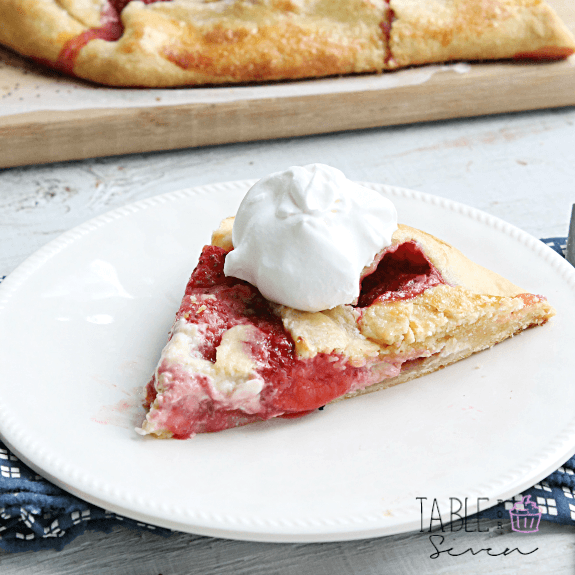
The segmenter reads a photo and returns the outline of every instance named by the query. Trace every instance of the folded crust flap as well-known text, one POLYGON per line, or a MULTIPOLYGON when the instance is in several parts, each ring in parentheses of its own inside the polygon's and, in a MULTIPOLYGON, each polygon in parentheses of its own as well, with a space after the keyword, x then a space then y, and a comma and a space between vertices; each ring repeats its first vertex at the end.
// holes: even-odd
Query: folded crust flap
POLYGON ((393 236, 393 243, 402 243, 408 241, 415 241, 432 263, 439 271, 447 283, 463 287, 474 293, 480 294, 510 297, 527 292, 500 275, 474 262, 448 243, 420 230, 401 224, 393 236))

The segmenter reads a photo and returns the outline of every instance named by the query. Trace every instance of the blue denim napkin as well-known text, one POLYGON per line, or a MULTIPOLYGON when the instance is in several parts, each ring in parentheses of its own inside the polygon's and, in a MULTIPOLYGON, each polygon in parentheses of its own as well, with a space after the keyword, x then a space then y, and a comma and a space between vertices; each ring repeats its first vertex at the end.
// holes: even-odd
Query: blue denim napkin
POLYGON ((109 532, 115 526, 120 524, 133 529, 150 530, 163 535, 172 534, 170 530, 138 522, 92 505, 68 493, 47 481, 25 465, 0 442, 0 548, 10 552, 49 549, 60 550, 68 543, 87 529, 109 532))
MULTIPOLYGON (((87 529, 108 532, 118 525, 140 530, 152 531, 168 537, 173 531, 132 520, 90 504, 58 488, 27 467, 0 442, 0 548, 11 552, 48 549, 60 549, 87 529)), ((533 522, 533 517, 527 515, 528 509, 520 513, 528 496, 538 509, 537 521, 542 520, 575 526, 575 456, 547 478, 526 491, 481 513, 481 517, 509 519, 514 506, 519 509, 518 522, 512 517, 512 528, 516 530, 529 529, 525 518, 530 517, 530 526, 533 522)), ((566 245, 566 238, 550 238, 541 240, 562 255, 566 245)))

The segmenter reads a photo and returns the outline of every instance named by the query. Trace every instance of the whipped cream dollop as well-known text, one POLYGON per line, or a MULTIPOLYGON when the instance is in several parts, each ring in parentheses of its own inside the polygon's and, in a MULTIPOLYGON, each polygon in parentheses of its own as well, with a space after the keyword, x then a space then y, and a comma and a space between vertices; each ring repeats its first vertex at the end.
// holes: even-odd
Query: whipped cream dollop
POLYGON ((232 238, 234 249, 226 257, 224 271, 225 275, 239 278, 257 287, 266 299, 300 310, 314 312, 330 309, 339 305, 353 303, 359 295, 361 273, 364 267, 372 263, 376 254, 391 243, 392 234, 397 228, 397 212, 392 202, 375 191, 348 180, 340 170, 321 164, 312 164, 303 167, 295 166, 262 178, 248 191, 240 206, 233 225, 232 238))

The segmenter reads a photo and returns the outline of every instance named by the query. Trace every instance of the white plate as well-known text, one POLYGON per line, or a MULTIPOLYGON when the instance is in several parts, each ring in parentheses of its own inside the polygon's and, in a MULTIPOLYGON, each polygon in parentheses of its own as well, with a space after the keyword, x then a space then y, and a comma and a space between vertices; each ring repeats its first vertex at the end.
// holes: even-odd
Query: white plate
POLYGON ((236 182, 185 190, 142 201, 97 218, 59 237, 27 260, 0 287, 0 433, 10 448, 35 470, 77 496, 126 516, 182 531, 223 537, 267 541, 324 541, 363 538, 420 529, 420 496, 438 500, 441 511, 449 510, 449 497, 468 498, 468 512, 474 512, 479 498, 488 498, 491 505, 536 483, 575 452, 575 352, 575 270, 535 238, 485 213, 437 197, 380 185, 370 185, 393 199, 403 222, 425 229, 456 245, 475 260, 504 274, 527 290, 546 295, 559 312, 551 322, 439 372, 391 389, 337 404, 298 420, 277 420, 182 441, 160 441, 141 437, 133 431, 143 414, 140 389, 150 377, 200 250, 221 218, 234 213, 250 182, 236 182))

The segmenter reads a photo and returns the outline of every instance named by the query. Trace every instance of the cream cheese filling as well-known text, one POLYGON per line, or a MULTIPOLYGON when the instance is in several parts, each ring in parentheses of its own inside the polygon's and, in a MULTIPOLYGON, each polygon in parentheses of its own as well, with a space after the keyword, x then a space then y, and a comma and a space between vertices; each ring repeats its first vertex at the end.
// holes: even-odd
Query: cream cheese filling
MULTIPOLYGON (((182 400, 185 394, 186 401, 195 402, 210 399, 229 410, 237 409, 249 414, 260 411, 260 394, 264 386, 264 380, 256 371, 257 365, 247 352, 245 344, 257 336, 258 329, 250 325, 238 325, 224 332, 220 345, 216 348, 216 361, 212 362, 202 357, 199 349, 206 337, 206 328, 189 322, 183 317, 176 321, 172 329, 172 337, 163 349, 156 373, 156 390, 158 394, 155 401, 156 405, 166 406, 166 402, 176 402, 182 400), (175 379, 197 380, 198 376, 203 377, 207 385, 173 385, 175 379)), ((152 405, 148 421, 154 421, 154 409, 152 405)))

